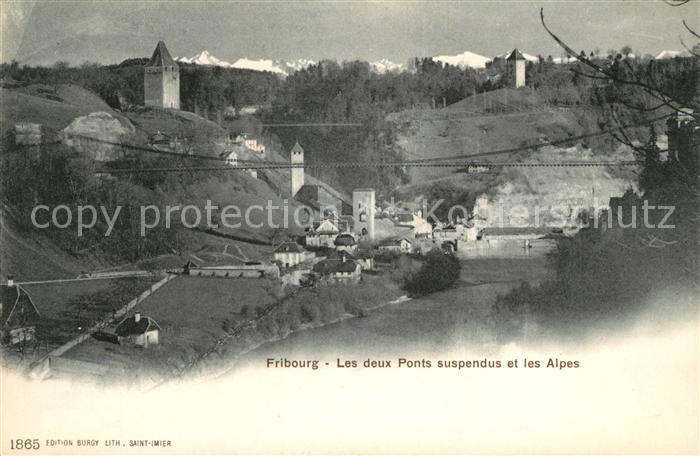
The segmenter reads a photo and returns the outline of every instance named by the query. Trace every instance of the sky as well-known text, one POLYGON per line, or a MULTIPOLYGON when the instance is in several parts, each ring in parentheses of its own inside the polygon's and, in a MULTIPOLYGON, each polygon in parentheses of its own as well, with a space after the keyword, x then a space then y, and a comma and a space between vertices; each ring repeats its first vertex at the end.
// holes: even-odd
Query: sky
POLYGON ((150 56, 157 41, 163 39, 174 56, 191 56, 205 49, 223 60, 234 61, 239 58, 299 59, 374 60, 385 58, 401 64, 416 56, 434 56, 472 51, 489 57, 516 47, 528 53, 558 56, 561 52, 539 23, 539 10, 543 6, 549 26, 577 50, 619 49, 627 44, 640 53, 656 54, 664 49, 683 50, 679 35, 688 43, 694 43, 691 36, 683 31, 682 20, 700 30, 700 0, 681 7, 671 7, 661 0, 583 1, 398 1, 169 1, 14 1, 0 0, 2 28, 2 61, 17 60, 22 63, 49 64, 56 61, 116 63, 126 58, 150 56))

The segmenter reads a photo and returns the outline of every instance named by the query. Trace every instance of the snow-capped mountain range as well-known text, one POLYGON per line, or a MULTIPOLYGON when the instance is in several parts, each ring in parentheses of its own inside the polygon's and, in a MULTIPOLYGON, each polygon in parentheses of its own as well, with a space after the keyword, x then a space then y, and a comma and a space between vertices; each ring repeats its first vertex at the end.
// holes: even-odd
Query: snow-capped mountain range
POLYGON ((406 70, 406 66, 402 64, 395 63, 387 59, 381 59, 381 60, 370 62, 370 66, 374 72, 381 74, 392 72, 401 72, 406 70))
MULTIPOLYGON (((220 59, 205 50, 191 58, 183 57, 176 57, 175 60, 184 63, 203 65, 217 66, 228 68, 247 69, 257 71, 265 71, 284 76, 317 63, 316 61, 308 59, 298 59, 289 61, 281 60, 240 58, 232 63, 220 59)), ((463 68, 483 69, 493 59, 488 57, 468 51, 459 54, 453 55, 440 55, 432 58, 436 61, 463 68)), ((400 72, 408 70, 406 65, 393 62, 387 59, 381 59, 370 63, 370 68, 375 72, 381 74, 389 72, 400 72)), ((673 50, 663 50, 654 59, 666 59, 684 55, 685 53, 673 50)), ((538 62, 538 56, 520 51, 527 61, 538 62)), ((576 60, 572 57, 563 59, 559 57, 553 59, 554 63, 564 63, 576 60)), ((495 56, 494 58, 506 58, 512 50, 495 56)))
POLYGON ((241 58, 232 63, 217 58, 206 50, 190 58, 184 57, 175 57, 175 60, 179 62, 201 65, 218 66, 228 68, 247 69, 257 71, 266 71, 282 75, 286 75, 316 63, 315 61, 307 59, 300 59, 291 61, 264 59, 255 60, 246 58, 241 58))
POLYGON ((447 64, 464 68, 467 67, 479 69, 480 68, 485 68, 487 63, 491 61, 491 59, 487 57, 468 51, 463 53, 455 55, 442 55, 433 57, 433 60, 447 64))
POLYGON ((674 50, 664 50, 654 57, 657 60, 670 59, 675 57, 686 56, 688 55, 688 53, 674 50))

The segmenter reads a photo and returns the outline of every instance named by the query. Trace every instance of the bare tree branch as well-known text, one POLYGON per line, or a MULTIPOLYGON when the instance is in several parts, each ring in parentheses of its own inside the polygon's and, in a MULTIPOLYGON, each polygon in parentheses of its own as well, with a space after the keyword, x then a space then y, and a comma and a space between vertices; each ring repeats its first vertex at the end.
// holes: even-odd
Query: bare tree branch
POLYGON ((688 52, 692 55, 696 57, 700 57, 700 54, 696 53, 685 44, 682 38, 679 37, 680 42, 682 45, 686 50, 688 52))
MULTIPOLYGON (((646 90, 649 94, 663 102, 670 108, 677 112, 685 112, 681 109, 687 105, 687 104, 662 90, 662 89, 641 81, 637 78, 633 80, 620 78, 607 69, 602 67, 583 55, 580 55, 569 46, 555 34, 551 31, 545 22, 543 8, 541 8, 540 14, 541 18, 541 22, 546 31, 555 41, 569 56, 573 57, 579 61, 603 76, 610 81, 622 84, 639 87, 646 90)), ((626 65, 631 68, 630 64, 626 61, 626 65)))
POLYGON ((690 28, 687 24, 685 20, 682 21, 682 22, 685 27, 688 31, 690 33, 697 38, 700 39, 700 34, 699 34, 690 28))
POLYGON ((664 0, 664 2, 668 5, 673 7, 677 7, 682 6, 690 2, 692 0, 664 0))

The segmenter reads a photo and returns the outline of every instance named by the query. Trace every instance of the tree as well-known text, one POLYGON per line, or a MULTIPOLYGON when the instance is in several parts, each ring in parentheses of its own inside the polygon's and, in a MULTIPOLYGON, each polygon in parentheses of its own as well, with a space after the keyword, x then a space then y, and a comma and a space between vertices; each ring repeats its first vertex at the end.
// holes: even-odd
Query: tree
POLYGON ((419 296, 447 289, 453 286, 459 278, 461 267, 459 260, 453 255, 442 251, 438 249, 433 249, 425 257, 425 262, 417 273, 409 280, 405 286, 406 291, 413 295, 419 296))

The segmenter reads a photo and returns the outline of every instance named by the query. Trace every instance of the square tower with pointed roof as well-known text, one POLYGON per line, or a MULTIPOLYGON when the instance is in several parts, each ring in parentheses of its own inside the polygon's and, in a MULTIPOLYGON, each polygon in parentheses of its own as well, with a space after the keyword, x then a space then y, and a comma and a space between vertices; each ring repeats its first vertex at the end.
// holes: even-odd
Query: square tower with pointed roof
POLYGON ((526 86, 526 60, 522 53, 516 48, 510 54, 506 59, 506 71, 508 83, 510 87, 520 88, 526 86))
POLYGON ((291 171, 291 196, 294 197, 304 185, 304 177, 305 173, 304 166, 304 150, 301 146, 297 140, 290 152, 290 161, 292 166, 291 171))
POLYGON ((144 102, 145 106, 164 108, 180 109, 180 87, 179 66, 171 56, 164 42, 159 41, 148 64, 145 66, 144 79, 144 102))

